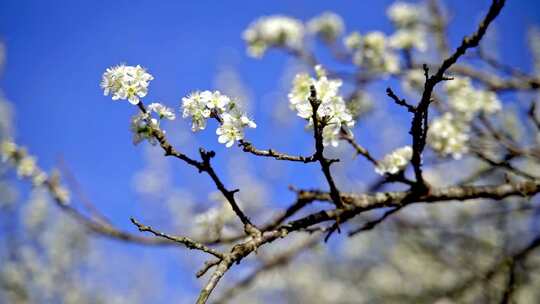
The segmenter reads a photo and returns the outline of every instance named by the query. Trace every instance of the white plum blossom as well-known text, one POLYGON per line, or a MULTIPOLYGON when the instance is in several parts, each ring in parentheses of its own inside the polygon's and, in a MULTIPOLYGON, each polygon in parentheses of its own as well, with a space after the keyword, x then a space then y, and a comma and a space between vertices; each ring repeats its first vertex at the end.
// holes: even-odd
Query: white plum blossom
POLYGON ((293 85, 288 97, 292 108, 294 108, 298 105, 306 102, 310 95, 310 87, 314 82, 310 75, 306 73, 300 73, 302 74, 297 74, 293 80, 293 85))
POLYGON ((367 55, 365 56, 368 56, 383 55, 386 50, 386 37, 384 33, 378 31, 374 31, 369 33, 364 36, 364 44, 365 52, 371 53, 367 55))
POLYGON ((467 124, 459 120, 451 113, 448 112, 443 115, 433 120, 430 124, 428 131, 427 142, 433 150, 444 156, 450 155, 455 159, 460 159, 468 150, 467 141, 469 140, 468 129, 469 129, 467 124))
POLYGON ((36 171, 37 167, 36 166, 36 160, 35 158, 31 156, 25 155, 25 156, 21 158, 18 162, 16 170, 17 171, 17 175, 22 178, 25 178, 33 176, 36 171))
POLYGON ((216 133, 218 136, 218 142, 226 145, 226 147, 231 147, 234 143, 236 141, 243 139, 243 130, 241 126, 240 121, 228 113, 224 113, 222 116, 223 123, 217 128, 216 133))
POLYGON ((222 124, 217 128, 216 133, 218 136, 218 142, 226 145, 226 147, 230 147, 235 143, 233 142, 241 140, 244 138, 244 134, 243 130, 245 127, 254 128, 256 127, 256 124, 244 114, 236 113, 225 113, 221 116, 222 120, 222 124))
POLYGON ((446 82, 446 91, 449 99, 449 103, 452 110, 458 114, 462 115, 462 118, 468 120, 472 119, 476 114, 482 112, 488 114, 492 114, 501 110, 502 106, 497 96, 494 92, 476 89, 472 85, 470 78, 466 77, 455 77, 454 79, 446 82))
POLYGON ((350 50, 354 50, 358 49, 362 47, 362 39, 361 35, 357 32, 352 32, 344 38, 344 44, 346 48, 350 50))
POLYGON ((203 94, 197 91, 190 94, 186 97, 182 97, 183 118, 191 117, 192 121, 192 131, 204 130, 206 126, 206 119, 210 117, 211 111, 207 106, 207 94, 203 94))
POLYGON ((28 154, 25 148, 19 147, 14 142, 7 140, 2 142, 1 146, 2 162, 8 162, 15 166, 18 178, 32 178, 41 171, 37 166, 36 162, 36 158, 28 154))
POLYGON ((219 91, 209 92, 211 91, 205 91, 201 93, 203 99, 206 100, 206 105, 208 109, 217 111, 218 114, 225 112, 227 107, 231 101, 229 97, 220 93, 219 91))
POLYGON ((387 38, 384 33, 376 31, 365 34, 362 40, 362 47, 355 52, 353 56, 353 60, 355 64, 365 67, 369 71, 373 73, 393 74, 399 72, 399 58, 392 52, 391 52, 388 46, 387 38))
POLYGON ((104 90, 104 95, 112 95, 113 100, 127 100, 134 105, 138 104, 141 98, 147 95, 149 82, 154 79, 152 75, 146 72, 146 70, 139 65, 135 66, 127 66, 123 64, 109 68, 106 70, 102 77, 101 86, 104 90))
POLYGON ((216 118, 220 124, 216 131, 219 143, 224 143, 227 147, 231 147, 235 142, 244 139, 244 127, 255 128, 256 124, 238 109, 237 105, 227 96, 222 94, 218 91, 193 92, 188 96, 183 98, 183 117, 192 117, 192 131, 203 130, 206 126, 206 120, 211 117, 216 118))
POLYGON ((18 177, 28 179, 32 181, 33 186, 41 186, 47 181, 48 177, 46 173, 37 165, 37 161, 35 157, 28 154, 27 150, 23 147, 20 147, 12 141, 8 140, 4 140, 0 145, 1 149, 0 152, 3 162, 8 162, 15 167, 16 171, 18 177))
POLYGON ((262 17, 251 23, 243 33, 243 38, 248 45, 248 54, 253 57, 258 58, 262 57, 266 50, 271 47, 283 47, 296 50, 301 48, 303 43, 304 29, 302 22, 296 19, 280 15, 274 15, 270 16, 262 17))
POLYGON ((324 40, 328 42, 332 42, 336 40, 343 33, 345 28, 343 20, 340 16, 332 12, 325 12, 320 15, 315 17, 308 21, 307 26, 308 31, 319 36, 324 40))
MULTIPOLYGON (((316 79, 304 73, 296 75, 293 81, 293 86, 288 96, 291 108, 296 111, 298 116, 309 121, 310 127, 312 123, 313 109, 309 100, 310 94, 310 86, 314 86, 317 94, 317 98, 320 102, 317 112, 318 121, 326 120, 326 125, 323 130, 323 144, 326 145, 338 146, 339 135, 342 133, 342 128, 347 131, 354 126, 354 120, 342 97, 339 94, 339 89, 342 85, 342 81, 338 79, 329 79, 325 76, 320 76, 316 79)), ((318 75, 324 75, 327 73, 322 72, 322 67, 317 67, 318 75)))
POLYGON ((402 28, 414 26, 419 22, 420 18, 420 7, 417 5, 409 3, 398 1, 391 5, 387 10, 387 15, 392 22, 396 25, 396 27, 402 28))
POLYGON ((160 119, 164 119, 173 120, 177 117, 176 116, 173 110, 159 103, 152 103, 147 106, 148 111, 154 112, 158 115, 160 119))
POLYGON ((17 146, 14 142, 7 140, 4 141, 3 142, 2 140, 0 153, 2 157, 2 161, 5 162, 11 159, 16 152, 17 150, 17 146))
POLYGON ((394 24, 397 30, 389 39, 389 45, 394 48, 399 49, 417 49, 422 52, 427 49, 426 34, 426 30, 420 21, 421 9, 419 5, 402 2, 397 2, 391 5, 387 11, 388 16, 394 24))
POLYGON ((386 155, 383 159, 377 162, 377 166, 375 168, 375 172, 381 175, 388 174, 395 174, 402 170, 406 168, 406 167, 412 158, 413 149, 409 146, 405 146, 395 150, 391 153, 386 155))
POLYGON ((142 112, 132 116, 130 124, 130 129, 133 134, 133 144, 136 145, 144 140, 148 140, 150 144, 155 145, 157 144, 157 140, 153 135, 153 129, 159 129, 159 125, 157 119, 151 117, 149 113, 142 113, 142 112))
POLYGON ((389 45, 394 48, 399 49, 410 49, 414 48, 422 52, 427 51, 426 32, 420 29, 399 29, 394 34, 389 37, 389 45))

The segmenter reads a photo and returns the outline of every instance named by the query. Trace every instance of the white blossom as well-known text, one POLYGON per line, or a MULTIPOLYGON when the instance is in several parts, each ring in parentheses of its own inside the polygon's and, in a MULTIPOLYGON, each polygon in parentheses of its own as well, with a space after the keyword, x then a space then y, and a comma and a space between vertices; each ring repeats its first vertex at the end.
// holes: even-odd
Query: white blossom
POLYGON ((443 115, 433 120, 430 125, 428 131, 427 141, 431 148, 443 156, 451 155, 455 159, 459 159, 468 151, 467 142, 469 139, 467 124, 455 118, 452 113, 447 112, 443 115))
POLYGON ((420 10, 419 6, 414 4, 398 1, 391 5, 387 10, 387 15, 389 18, 396 26, 401 28, 414 26, 419 22, 420 14, 420 10))
POLYGON ((293 108, 297 106, 295 105, 306 103, 310 95, 310 85, 314 84, 314 80, 310 76, 309 74, 305 73, 297 74, 293 80, 293 85, 291 90, 288 96, 290 103, 293 108))
POLYGON ((493 92, 483 90, 475 89, 472 85, 470 78, 466 77, 455 77, 454 79, 446 82, 446 91, 449 99, 449 103, 452 110, 461 115, 463 119, 469 120, 473 118, 477 113, 482 112, 488 114, 492 114, 501 110, 502 106, 495 93, 493 92))
POLYGON ((6 140, 1 143, 1 150, 0 150, 2 157, 2 161, 5 162, 11 159, 16 151, 17 151, 17 145, 10 141, 6 140))
POLYGON ((389 45, 394 48, 399 49, 411 49, 415 48, 422 52, 427 50, 427 45, 425 31, 416 27, 415 29, 403 29, 397 30, 394 34, 389 37, 389 45))
POLYGON ((183 97, 183 118, 191 116, 192 120, 192 130, 195 131, 204 129, 206 125, 206 120, 211 117, 215 118, 221 123, 216 131, 219 143, 224 143, 227 147, 231 147, 235 142, 244 138, 244 134, 243 129, 247 127, 251 128, 255 128, 256 124, 242 112, 239 110, 237 105, 227 96, 222 94, 218 91, 205 91, 192 93, 187 97, 183 97))
POLYGON ((304 32, 304 26, 299 20, 281 15, 273 15, 271 16, 261 17, 249 25, 247 29, 243 33, 243 38, 248 45, 248 53, 250 56, 258 58, 262 56, 269 47, 284 47, 292 49, 298 49, 302 47, 304 32))
POLYGON ((139 103, 140 98, 146 96, 148 91, 149 82, 154 79, 153 76, 146 72, 140 65, 134 66, 127 66, 122 64, 114 67, 108 68, 102 76, 101 86, 104 90, 104 95, 108 95, 111 94, 113 100, 126 100, 135 105, 139 103))
POLYGON ((204 130, 206 126, 206 119, 210 117, 211 112, 207 105, 207 98, 204 97, 208 94, 204 95, 197 91, 192 93, 186 97, 182 98, 183 116, 184 118, 191 117, 192 121, 192 131, 204 130))
MULTIPOLYGON (((327 121, 322 133, 324 146, 328 145, 337 146, 339 138, 343 128, 345 131, 354 126, 354 120, 352 115, 346 105, 344 100, 339 94, 339 89, 342 85, 342 81, 338 79, 328 79, 324 73, 319 72, 319 77, 315 79, 304 73, 296 75, 293 81, 293 87, 288 95, 291 108, 296 111, 298 116, 309 121, 311 127, 313 114, 313 108, 309 100, 310 94, 310 87, 313 85, 316 91, 317 99, 320 103, 317 110, 317 116, 319 121, 327 121)), ((316 70, 321 71, 322 67, 317 67, 316 70)))
POLYGON ((375 31, 374 31, 369 33, 364 36, 364 47, 366 52, 371 53, 371 55, 366 55, 368 56, 383 55, 386 50, 386 37, 383 32, 375 31))
POLYGON ((389 45, 394 48, 399 49, 417 49, 422 52, 427 49, 426 35, 426 31, 420 20, 421 10, 419 5, 402 2, 396 2, 387 9, 387 14, 398 30, 389 38, 389 45))
POLYGON ((173 120, 177 117, 176 116, 173 110, 159 103, 152 103, 147 106, 148 111, 150 111, 155 112, 159 117, 161 119, 166 118, 164 119, 173 120))
POLYGON ((222 124, 217 128, 216 133, 218 136, 218 142, 226 145, 226 147, 230 147, 235 143, 233 142, 241 140, 244 138, 244 134, 243 130, 245 127, 254 128, 256 127, 256 124, 244 114, 236 113, 225 113, 221 116, 222 124))
POLYGON ((36 163, 36 159, 34 157, 26 155, 19 160, 18 160, 16 169, 18 177, 24 178, 33 176, 37 169, 36 163))
POLYGON ((363 66, 369 71, 373 73, 388 73, 393 74, 399 72, 399 58, 388 48, 387 38, 382 32, 374 31, 365 35, 362 40, 362 47, 355 52, 353 56, 353 62, 357 65, 363 66))
POLYGON ((381 175, 388 174, 395 174, 402 170, 407 166, 410 161, 412 157, 413 149, 409 146, 405 146, 395 150, 391 153, 385 156, 382 160, 378 161, 377 165, 375 168, 375 172, 381 175))
POLYGON ((153 129, 159 129, 158 121, 154 118, 151 117, 149 113, 142 113, 142 112, 135 115, 131 117, 130 129, 133 134, 133 144, 137 144, 144 140, 148 140, 150 144, 154 145, 157 144, 157 141, 153 135, 153 129))
POLYGON ((357 32, 352 32, 351 34, 347 35, 344 39, 344 44, 347 49, 351 50, 355 50, 361 48, 362 44, 362 39, 361 35, 357 32))
POLYGON ((343 32, 345 27, 342 18, 338 15, 332 12, 325 12, 320 15, 315 17, 308 21, 307 25, 308 31, 319 36, 324 40, 330 42, 336 41, 337 37, 341 36, 343 32))
POLYGON ((229 105, 231 101, 229 97, 220 93, 219 91, 209 92, 211 91, 205 91, 201 93, 203 100, 205 100, 206 107, 211 110, 215 110, 218 114, 220 114, 226 111, 227 106, 229 105))
POLYGON ((32 177, 32 184, 35 186, 40 186, 44 184, 48 177, 46 173, 38 170, 37 171, 32 177))

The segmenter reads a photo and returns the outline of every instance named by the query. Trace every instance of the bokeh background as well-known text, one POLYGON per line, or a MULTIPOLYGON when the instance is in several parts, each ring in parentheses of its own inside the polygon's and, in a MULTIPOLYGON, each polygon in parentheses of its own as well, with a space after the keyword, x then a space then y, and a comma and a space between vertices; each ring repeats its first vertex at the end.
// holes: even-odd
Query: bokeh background
MULTIPOLYGON (((6 47, 6 59, 0 79, 0 89, 13 106, 14 138, 37 156, 41 167, 47 169, 59 166, 72 173, 88 198, 118 227, 135 233, 128 217, 134 216, 165 231, 182 233, 195 224, 193 215, 216 205, 210 194, 214 189, 208 177, 177 161, 161 158, 161 152, 145 143, 135 146, 131 142, 129 119, 137 110, 126 102, 114 102, 103 94, 99 84, 103 71, 108 67, 121 63, 144 66, 156 78, 151 83, 146 103, 158 101, 176 109, 179 118, 164 125, 173 145, 193 156, 200 146, 217 151, 216 169, 231 188, 238 187, 248 209, 251 203, 255 212, 286 206, 295 196, 287 189, 288 185, 310 188, 325 187, 324 179, 316 165, 282 163, 245 154, 236 147, 228 149, 217 143, 213 123, 204 131, 192 135, 189 122, 179 116, 180 98, 194 90, 217 89, 239 98, 259 126, 247 132, 247 138, 261 148, 270 147, 296 154, 312 152, 311 133, 304 131, 304 124, 288 107, 286 95, 295 72, 305 69, 297 60, 278 50, 270 50, 261 61, 247 56, 241 34, 250 22, 263 15, 282 14, 306 20, 324 11, 330 10, 342 16, 346 23, 346 32, 380 30, 390 34, 393 30, 384 10, 394 1, 380 0, 358 1, 269 1, 259 2, 237 1, 33 1, 1 0, 0 5, 0 40, 6 47)), ((108 282, 110 289, 123 296, 142 292, 150 303, 189 302, 195 297, 200 283, 193 276, 205 257, 181 248, 151 248, 108 240, 97 237, 91 243, 102 251, 99 260, 105 265, 92 280, 108 282)), ((527 47, 526 30, 540 23, 539 1, 510 1, 485 41, 506 63, 531 71, 531 55, 527 47)), ((356 138, 378 156, 407 143, 408 118, 385 97, 384 90, 388 85, 399 87, 394 80, 376 82, 369 88, 377 110, 358 123, 354 130, 356 138)), ((446 3, 452 22, 448 31, 453 46, 474 29, 491 1, 451 0, 446 3)), ((339 154, 348 160, 335 166, 338 182, 343 190, 351 191, 361 189, 377 176, 362 159, 353 160, 351 148, 342 146, 329 153, 339 154)), ((330 66, 338 66, 325 49, 312 42, 319 59, 330 66)), ((17 182, 20 202, 28 198, 29 186, 17 182)), ((505 103, 520 97, 509 93, 501 98, 505 103)), ((90 273, 98 269, 99 262, 84 270, 90 273)), ((337 246, 343 240, 338 236, 329 246, 337 246)), ((261 218, 269 218, 269 214, 256 214, 261 218)))

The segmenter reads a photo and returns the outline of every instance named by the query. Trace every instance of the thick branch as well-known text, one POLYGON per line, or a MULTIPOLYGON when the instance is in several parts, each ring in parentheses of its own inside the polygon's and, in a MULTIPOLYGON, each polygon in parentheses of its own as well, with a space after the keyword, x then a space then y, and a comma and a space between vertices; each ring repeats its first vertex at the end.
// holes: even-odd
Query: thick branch
MULTIPOLYGON (((282 226, 282 228, 290 232, 299 230, 323 222, 333 220, 337 218, 350 218, 353 216, 369 210, 388 207, 402 207, 406 205, 417 203, 432 203, 456 200, 457 201, 464 201, 472 199, 487 198, 496 200, 500 200, 509 196, 531 196, 540 192, 540 181, 527 181, 514 184, 505 184, 486 186, 460 186, 430 189, 429 193, 422 194, 418 195, 411 191, 399 192, 382 192, 371 195, 365 194, 342 194, 341 199, 345 205, 343 209, 338 209, 316 212, 282 226)), ((326 201, 333 201, 329 193, 314 191, 302 191, 298 199, 326 201)))

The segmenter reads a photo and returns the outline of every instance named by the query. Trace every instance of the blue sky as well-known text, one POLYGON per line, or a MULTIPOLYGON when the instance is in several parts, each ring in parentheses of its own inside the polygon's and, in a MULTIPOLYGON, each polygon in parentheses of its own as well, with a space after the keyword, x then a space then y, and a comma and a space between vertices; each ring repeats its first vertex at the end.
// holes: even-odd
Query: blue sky
MULTIPOLYGON (((275 125, 270 124, 272 106, 267 96, 280 90, 279 80, 289 61, 286 56, 277 51, 270 51, 262 61, 246 57, 241 32, 250 22, 260 16, 279 13, 305 20, 325 10, 335 11, 345 19, 348 30, 391 32, 391 26, 384 14, 385 8, 394 1, 383 0, 349 1, 123 1, 110 0, 84 1, 1 0, 0 5, 0 40, 7 46, 7 63, 0 79, 0 86, 16 110, 16 140, 36 154, 44 168, 54 167, 60 157, 65 160, 94 202, 120 226, 131 229, 126 219, 135 211, 131 209, 137 197, 133 192, 132 177, 143 165, 142 148, 132 145, 127 123, 134 110, 128 103, 115 103, 103 96, 98 84, 106 67, 123 62, 144 65, 154 76, 147 101, 157 100, 178 109, 181 97, 193 90, 213 88, 216 71, 224 64, 233 65, 252 93, 253 115, 260 127, 248 134, 259 145, 266 148, 273 140, 275 125)), ((530 59, 524 34, 528 26, 540 23, 538 1, 510 1, 496 24, 502 55, 508 62, 527 69, 530 59)), ((453 21, 450 32, 454 47, 462 35, 470 33, 490 1, 448 0, 453 21)), ((289 171, 291 179, 273 185, 278 189, 276 201, 283 201, 287 185, 296 182, 312 187, 319 186, 310 182, 309 176, 320 173, 317 168, 295 167, 289 171)), ((303 132, 300 123, 298 131, 291 131, 293 135, 282 148, 298 152, 309 151, 310 135, 303 132)), ((226 148, 217 144, 213 129, 197 136, 201 144, 218 152, 217 171, 224 171, 224 165, 218 158, 226 153, 226 148)), ((173 164, 180 177, 193 176, 193 170, 180 164, 173 164)), ((255 160, 257 174, 264 174, 270 160, 255 160)), ((194 181, 211 190, 207 177, 196 175, 194 181)), ((180 128, 189 128, 189 123, 180 119, 174 122, 180 128)), ((194 152, 197 147, 185 147, 186 151, 194 152)), ((366 138, 372 138, 368 130, 363 130, 366 138)))

